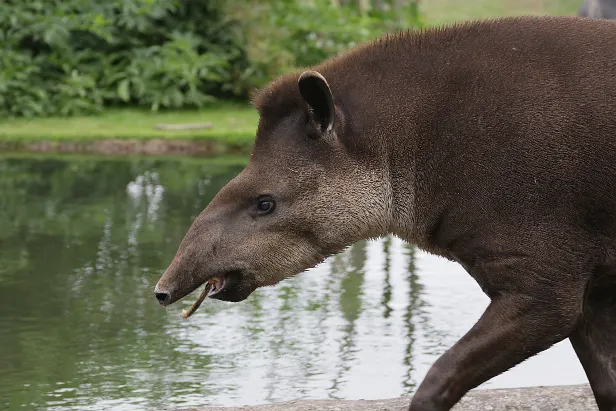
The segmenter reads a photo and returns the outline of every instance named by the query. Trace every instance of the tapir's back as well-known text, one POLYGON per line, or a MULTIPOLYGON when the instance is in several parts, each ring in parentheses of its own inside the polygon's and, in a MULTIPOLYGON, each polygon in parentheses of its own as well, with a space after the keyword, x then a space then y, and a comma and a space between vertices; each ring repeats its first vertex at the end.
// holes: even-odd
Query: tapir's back
MULTIPOLYGON (((393 178, 392 190, 412 194, 404 208, 413 207, 416 221, 424 222, 428 232, 447 215, 464 225, 478 226, 483 220, 530 227, 548 221, 577 226, 616 238, 616 21, 570 17, 512 17, 466 23, 444 28, 386 36, 378 41, 357 48, 314 67, 327 81, 348 128, 337 136, 351 153, 362 161, 385 161, 393 178)), ((261 92, 258 100, 262 116, 268 119, 282 117, 304 106, 297 90, 298 73, 292 73, 276 81, 261 92)))
MULTIPOLYGON (((517 142, 528 148, 535 144, 561 143, 573 145, 582 150, 591 142, 593 146, 611 147, 616 141, 611 134, 616 132, 616 21, 570 17, 511 17, 499 19, 464 23, 455 26, 390 36, 337 57, 316 67, 327 79, 337 100, 356 129, 364 131, 361 135, 348 137, 368 145, 376 138, 365 131, 391 129, 390 133, 379 133, 378 139, 393 140, 398 148, 405 140, 426 139, 432 145, 445 138, 447 143, 478 144, 477 150, 493 140, 502 151, 504 142, 513 146, 517 142), (400 133, 401 125, 407 129, 408 133, 400 133)), ((279 84, 277 92, 293 88, 296 80, 289 78, 289 85, 279 84)))
POLYGON ((542 224, 578 229, 609 241, 616 241, 616 22, 570 18, 547 18, 543 19, 513 19, 490 23, 474 36, 468 36, 455 53, 438 53, 438 60, 453 68, 436 76, 442 85, 435 94, 442 105, 436 113, 426 112, 418 140, 420 152, 439 151, 432 156, 421 156, 418 168, 426 173, 423 177, 441 185, 440 189, 426 194, 427 204, 447 204, 455 209, 464 203, 464 213, 480 219, 491 219, 531 230, 542 224), (461 194, 447 198, 452 192, 461 194))
POLYGON ((414 174, 411 178, 422 183, 416 189, 414 202, 418 216, 424 216, 427 231, 432 230, 431 222, 441 224, 444 213, 470 225, 486 220, 528 227, 547 222, 560 223, 616 238, 616 22, 568 17, 521 17, 462 24, 458 26, 387 38, 317 67, 330 82, 334 93, 358 130, 377 130, 377 136, 365 132, 360 136, 367 145, 384 138, 395 150, 391 160, 398 176, 410 175, 403 169, 412 168, 414 174))

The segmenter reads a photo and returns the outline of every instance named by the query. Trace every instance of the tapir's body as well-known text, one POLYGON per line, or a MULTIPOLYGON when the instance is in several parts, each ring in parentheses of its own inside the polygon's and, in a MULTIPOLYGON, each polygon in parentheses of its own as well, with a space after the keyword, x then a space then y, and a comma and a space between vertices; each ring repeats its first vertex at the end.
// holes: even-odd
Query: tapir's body
POLYGON ((254 152, 246 169, 223 189, 191 227, 174 260, 156 288, 162 304, 172 303, 220 272, 227 280, 214 297, 239 302, 260 286, 272 285, 313 265, 359 239, 394 234, 426 250, 461 263, 493 301, 473 329, 435 363, 414 397, 410 411, 448 411, 467 391, 559 341, 569 337, 587 373, 601 411, 616 411, 616 24, 610 21, 573 18, 509 18, 386 37, 316 66, 310 71, 282 76, 257 95, 254 102, 261 115, 254 152))

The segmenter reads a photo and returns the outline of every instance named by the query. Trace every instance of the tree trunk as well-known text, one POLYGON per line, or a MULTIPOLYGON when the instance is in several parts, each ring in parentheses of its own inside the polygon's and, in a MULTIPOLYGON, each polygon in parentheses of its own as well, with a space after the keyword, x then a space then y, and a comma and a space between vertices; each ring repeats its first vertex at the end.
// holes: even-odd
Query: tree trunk
POLYGON ((359 0, 357 1, 359 9, 361 13, 365 13, 369 11, 371 7, 370 0, 359 0))

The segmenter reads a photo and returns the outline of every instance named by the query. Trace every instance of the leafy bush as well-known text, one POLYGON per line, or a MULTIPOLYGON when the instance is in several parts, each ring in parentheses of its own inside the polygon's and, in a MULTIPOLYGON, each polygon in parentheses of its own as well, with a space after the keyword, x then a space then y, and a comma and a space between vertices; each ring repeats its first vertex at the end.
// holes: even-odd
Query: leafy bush
POLYGON ((234 82, 228 68, 235 65, 242 66, 243 51, 233 31, 233 22, 222 14, 220 2, 195 0, 170 1, 166 0, 29 0, 4 0, 0 5, 0 41, 5 45, 0 56, 0 113, 5 115, 27 116, 67 115, 95 112, 107 105, 126 104, 148 106, 152 108, 199 106, 212 100, 212 96, 224 94, 224 84, 234 82))
POLYGON ((3 0, 0 6, 0 43, 4 45, 0 57, 0 116, 65 116, 98 112, 106 106, 125 105, 148 107, 152 109, 198 107, 220 98, 246 97, 252 88, 261 86, 276 75, 296 67, 314 64, 342 50, 387 31, 418 26, 417 8, 412 5, 403 10, 359 12, 348 6, 333 7, 330 1, 283 0, 274 2, 258 0, 3 0))
POLYGON ((237 81, 243 80, 242 87, 247 89, 260 86, 274 77, 287 71, 316 64, 323 60, 358 44, 375 38, 387 32, 419 28, 422 24, 418 9, 417 1, 407 0, 405 6, 381 10, 374 8, 362 13, 352 4, 334 7, 331 0, 281 0, 273 2, 258 0, 230 0, 234 4, 232 15, 236 18, 251 22, 241 26, 245 48, 250 62, 249 68, 237 81))

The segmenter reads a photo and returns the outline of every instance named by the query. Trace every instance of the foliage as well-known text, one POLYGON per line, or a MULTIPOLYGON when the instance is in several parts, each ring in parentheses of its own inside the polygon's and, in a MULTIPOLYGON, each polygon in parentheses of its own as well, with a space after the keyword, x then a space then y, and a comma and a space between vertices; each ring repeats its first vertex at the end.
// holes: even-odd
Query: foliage
POLYGON ((246 97, 252 88, 261 86, 275 75, 295 67, 313 64, 359 42, 372 38, 383 32, 417 26, 417 7, 393 11, 373 10, 361 13, 350 6, 334 7, 330 1, 318 0, 312 1, 288 0, 272 2, 260 0, 35 0, 28 1, 4 0, 0 5, 0 41, 4 46, 0 56, 0 115, 12 117, 68 116, 98 112, 107 106, 140 106, 152 109, 201 107, 219 98, 246 97))
POLYGON ((233 82, 228 67, 242 64, 242 51, 233 34, 232 22, 222 14, 219 2, 194 0, 111 0, 105 1, 85 0, 34 0, 26 2, 10 0, 0 3, 0 15, 7 17, 0 20, 0 41, 5 45, 0 57, 0 114, 25 117, 56 115, 64 116, 99 111, 103 106, 125 104, 147 106, 155 110, 162 107, 198 107, 212 100, 212 96, 222 92, 222 85, 233 82))
POLYGON ((274 77, 292 69, 314 65, 355 45, 375 38, 387 32, 418 28, 422 25, 416 1, 410 1, 398 8, 379 9, 375 8, 362 12, 352 4, 333 7, 331 0, 318 0, 310 1, 284 0, 273 2, 266 2, 259 0, 236 0, 233 17, 242 18, 255 23, 243 25, 242 30, 246 52, 251 63, 247 72, 240 78, 244 88, 258 87, 274 77))

